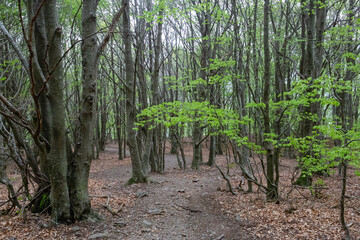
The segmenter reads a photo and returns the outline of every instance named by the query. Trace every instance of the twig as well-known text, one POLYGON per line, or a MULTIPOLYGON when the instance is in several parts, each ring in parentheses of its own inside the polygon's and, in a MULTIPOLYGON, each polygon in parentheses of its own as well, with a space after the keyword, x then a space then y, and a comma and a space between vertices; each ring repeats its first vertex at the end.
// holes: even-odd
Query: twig
POLYGON ((183 206, 175 202, 174 204, 179 207, 185 210, 196 213, 199 212, 203 212, 201 210, 189 208, 190 207, 183 206))
POLYGON ((122 209, 124 205, 125 204, 121 204, 119 208, 117 209, 115 209, 111 208, 109 204, 105 205, 102 205, 105 209, 109 211, 112 215, 118 215, 119 213, 122 209))
POLYGON ((216 167, 219 171, 223 177, 226 181, 227 182, 227 186, 228 186, 230 191, 233 195, 237 195, 237 192, 234 191, 231 184, 229 177, 226 175, 224 173, 216 163, 215 165, 216 167))
POLYGON ((117 209, 113 209, 110 205, 110 200, 111 196, 101 195, 93 195, 88 197, 104 198, 107 198, 107 200, 106 204, 102 204, 101 206, 107 210, 113 215, 118 215, 120 211, 121 211, 124 206, 124 204, 121 204, 119 208, 117 209))

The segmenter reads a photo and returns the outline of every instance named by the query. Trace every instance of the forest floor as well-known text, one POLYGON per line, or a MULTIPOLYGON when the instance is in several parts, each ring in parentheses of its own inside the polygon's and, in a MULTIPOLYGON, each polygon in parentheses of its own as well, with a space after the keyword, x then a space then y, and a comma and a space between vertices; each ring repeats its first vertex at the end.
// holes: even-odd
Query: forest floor
MULTIPOLYGON (((47 228, 48 216, 28 213, 24 215, 13 213, 7 216, 0 216, 0 239, 140 239, 188 240, 253 239, 342 239, 344 235, 339 219, 339 202, 341 178, 336 175, 322 179, 325 183, 313 195, 308 188, 293 187, 290 182, 296 166, 296 160, 281 159, 280 178, 280 202, 266 202, 264 194, 254 185, 254 193, 245 193, 236 189, 238 194, 234 196, 228 190, 226 182, 215 167, 202 166, 199 171, 179 169, 175 155, 165 154, 166 170, 164 174, 150 173, 150 179, 157 183, 124 186, 131 175, 131 162, 129 157, 119 161, 116 145, 108 145, 105 151, 100 154, 100 159, 93 161, 89 181, 89 189, 93 208, 106 218, 103 222, 91 223, 78 222, 71 225, 61 225, 51 228, 47 228)), ((350 169, 346 201, 346 219, 353 239, 360 239, 360 178, 354 175, 354 170, 350 169)), ((241 181, 240 170, 235 165, 231 165, 229 176, 235 189, 241 181)), ((225 156, 217 156, 217 163, 226 173, 227 161, 225 156)), ((4 186, 0 186, 0 203, 7 199, 7 192, 4 186)), ((16 170, 10 167, 9 174, 15 183, 20 177, 16 170)), ((190 147, 188 147, 187 156, 188 166, 191 161, 190 147)))

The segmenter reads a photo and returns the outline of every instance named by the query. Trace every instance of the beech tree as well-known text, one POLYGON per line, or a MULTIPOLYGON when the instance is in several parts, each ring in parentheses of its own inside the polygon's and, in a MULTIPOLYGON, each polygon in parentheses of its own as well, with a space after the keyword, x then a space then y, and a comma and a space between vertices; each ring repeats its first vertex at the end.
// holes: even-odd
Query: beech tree
POLYGON ((142 163, 139 148, 136 138, 136 131, 134 130, 136 118, 135 93, 135 82, 134 67, 132 55, 132 42, 130 26, 130 18, 129 3, 128 5, 125 0, 122 3, 126 4, 125 11, 123 18, 123 38, 125 49, 125 69, 126 75, 125 79, 126 109, 126 118, 127 126, 126 124, 127 138, 127 144, 129 148, 132 164, 132 176, 128 183, 137 182, 146 182, 148 177, 148 172, 144 172, 147 168, 143 165, 149 163, 142 163))
MULTIPOLYGON (((92 159, 104 149, 108 140, 117 140, 121 160, 129 150, 132 164, 132 175, 128 183, 150 182, 149 171, 165 172, 165 142, 170 139, 171 154, 176 154, 179 167, 186 168, 187 162, 184 142, 190 142, 192 147, 192 168, 196 170, 206 161, 202 150, 209 148, 208 166, 216 166, 216 156, 225 152, 247 181, 249 193, 256 187, 263 192, 269 201, 280 201, 282 180, 279 173, 280 162, 292 158, 297 158, 299 166, 294 183, 311 188, 313 177, 318 174, 329 175, 331 167, 337 167, 342 178, 341 222, 345 230, 345 195, 348 164, 357 167, 359 122, 359 14, 356 1, 323 1, 307 0, 283 1, 187 0, 125 1, 121 2, 88 0, 78 3, 70 1, 31 0, 17 3, 16 13, 10 13, 12 21, 5 18, 0 19, 1 39, 6 43, 0 46, 1 73, 0 78, 0 132, 3 148, 21 171, 24 187, 35 181, 37 188, 33 198, 28 187, 24 188, 33 210, 39 212, 51 203, 54 220, 64 222, 97 217, 91 209, 87 183, 92 159), (109 12, 114 14, 114 19, 109 17, 109 12)), ((7 186, 13 208, 22 208, 6 175, 6 161, 0 156, 1 183, 7 186)), ((16 5, 9 0, 0 10, 6 13, 16 5)), ((225 179, 230 177, 219 168, 225 179)))
MULTIPOLYGON (((64 91, 64 70, 62 60, 64 56, 64 51, 62 43, 62 29, 59 24, 59 17, 57 9, 57 1, 31 1, 27 3, 29 19, 29 35, 24 35, 30 53, 29 64, 19 51, 18 55, 23 61, 24 68, 28 71, 31 85, 31 92, 36 108, 36 123, 35 130, 20 114, 16 116, 26 123, 27 128, 41 152, 41 171, 49 178, 51 189, 51 194, 44 193, 44 189, 37 190, 42 194, 35 199, 47 199, 50 195, 53 222, 68 222, 96 217, 91 210, 87 187, 92 153, 91 149, 93 138, 95 110, 94 105, 96 101, 96 80, 99 58, 110 38, 110 35, 122 13, 124 8, 121 8, 114 18, 108 32, 98 47, 95 36, 96 32, 96 15, 97 1, 87 1, 83 3, 83 12, 82 16, 83 22, 83 103, 80 116, 80 137, 77 141, 73 158, 71 147, 67 143, 65 129, 65 122, 64 91)), ((1 102, 7 107, 7 111, 18 112, 4 97, 1 102)), ((3 112, 12 121, 18 125, 17 119, 3 112)), ((39 203, 44 205, 43 200, 39 203)), ((38 185, 44 187, 43 183, 38 185)), ((13 43, 14 48, 18 47, 13 43)), ((20 11, 22 10, 19 2, 20 11)))

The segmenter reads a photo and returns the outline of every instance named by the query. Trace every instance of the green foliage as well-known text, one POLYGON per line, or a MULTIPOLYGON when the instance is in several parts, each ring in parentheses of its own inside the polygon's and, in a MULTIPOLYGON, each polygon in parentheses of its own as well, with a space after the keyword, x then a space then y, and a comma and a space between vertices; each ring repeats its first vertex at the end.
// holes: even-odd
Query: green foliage
MULTIPOLYGON (((176 126, 174 125, 183 126, 196 122, 199 122, 201 127, 206 127, 210 130, 210 134, 213 135, 223 134, 235 142, 239 145, 244 145, 262 154, 261 147, 250 141, 247 136, 242 136, 241 130, 241 125, 246 125, 253 121, 247 116, 241 118, 239 114, 234 110, 217 108, 209 104, 209 102, 185 102, 175 101, 173 102, 169 102, 147 108, 142 111, 138 116, 139 121, 135 124, 139 127, 141 127, 148 123, 151 123, 150 129, 159 124, 163 124, 167 127, 176 126)), ((268 137, 274 138, 273 134, 268 137)))
MULTIPOLYGON (((0 5, 0 20, 5 22, 8 19, 13 19, 13 18, 18 16, 19 14, 19 9, 17 5, 17 1, 2 1, 0 5)), ((25 9, 26 7, 24 2, 22 0, 21 3, 22 9, 25 9)))
POLYGON ((3 77, 0 77, 0 82, 3 82, 8 79, 7 78, 6 75, 9 75, 12 71, 16 69, 17 70, 21 69, 21 65, 19 60, 15 59, 16 60, 6 61, 6 60, 1 63, 0 64, 0 69, 2 69, 2 71, 1 75, 3 75, 3 77))
MULTIPOLYGON (((359 126, 355 126, 349 130, 345 131, 343 126, 328 120, 321 125, 315 126, 313 129, 312 135, 304 137, 299 137, 289 136, 283 143, 282 147, 291 147, 295 149, 299 152, 299 161, 303 170, 303 174, 311 175, 315 172, 319 172, 328 171, 329 168, 334 167, 345 161, 355 166, 360 167, 359 156, 360 158, 360 148, 359 144, 360 138, 359 126), (332 146, 333 141, 337 141, 341 143, 340 145, 332 146)), ((304 113, 300 115, 296 109, 303 106, 310 106, 311 103, 317 102, 322 105, 335 106, 339 106, 339 102, 336 97, 337 93, 351 92, 354 87, 352 82, 337 78, 333 78, 325 74, 316 79, 306 79, 297 81, 293 86, 292 90, 283 95, 290 96, 291 100, 284 100, 275 105, 288 108, 285 114, 296 114, 301 117, 297 119, 309 119, 315 122, 319 118, 315 115, 304 113)))
POLYGON ((146 20, 146 22, 150 23, 152 28, 155 24, 159 23, 163 23, 164 19, 164 16, 177 16, 177 11, 171 8, 167 0, 156 0, 152 10, 142 12, 144 14, 137 17, 142 18, 146 20))
POLYGON ((173 102, 168 102, 145 109, 137 116, 141 118, 147 117, 145 119, 137 124, 142 125, 150 119, 156 124, 163 124, 168 127, 173 126, 179 124, 189 123, 194 122, 201 121, 203 125, 208 125, 215 128, 219 128, 220 124, 220 115, 225 118, 225 110, 221 109, 217 109, 212 106, 210 106, 208 102, 192 102, 190 103, 186 102, 184 103, 177 101, 173 102))
POLYGON ((338 163, 332 159, 325 157, 326 154, 329 150, 328 144, 328 140, 321 140, 319 137, 319 133, 315 132, 314 131, 313 135, 304 137, 305 138, 299 137, 288 137, 287 142, 282 146, 288 147, 292 147, 297 150, 301 154, 297 157, 302 167, 303 172, 302 173, 310 176, 315 172, 321 172, 325 171, 331 167, 335 167, 338 163))
POLYGON ((235 61, 231 59, 230 60, 214 59, 210 59, 211 64, 210 62, 209 70, 216 70, 220 68, 226 68, 233 67, 235 65, 235 61))
POLYGON ((258 103, 254 102, 249 102, 251 103, 247 103, 246 106, 248 108, 255 108, 264 109, 266 107, 265 103, 261 102, 258 103))
POLYGON ((312 195, 317 199, 319 199, 323 197, 324 197, 322 193, 322 190, 327 187, 326 183, 321 179, 318 179, 317 181, 312 184, 314 185, 309 186, 308 189, 310 190, 311 194, 312 195))
POLYGON ((344 130, 341 126, 334 124, 327 124, 329 125, 324 125, 316 127, 322 134, 328 136, 334 140, 340 140, 341 145, 332 147, 326 151, 322 156, 326 158, 330 161, 338 160, 347 162, 355 167, 360 167, 360 160, 359 162, 360 154, 360 143, 359 145, 360 138, 359 125, 356 125, 348 131, 344 131, 344 130))
POLYGON ((39 205, 41 209, 42 209, 47 206, 50 202, 50 198, 49 195, 45 194, 44 195, 43 193, 42 198, 40 202, 40 205, 39 205))
MULTIPOLYGON (((79 27, 81 22, 81 10, 79 11, 80 6, 80 2, 71 0, 65 0, 61 2, 61 6, 63 10, 64 11, 59 11, 60 16, 59 20, 61 25, 66 26, 71 26, 71 25, 74 20, 75 26, 79 27)), ((100 1, 103 2, 105 1, 100 1)))

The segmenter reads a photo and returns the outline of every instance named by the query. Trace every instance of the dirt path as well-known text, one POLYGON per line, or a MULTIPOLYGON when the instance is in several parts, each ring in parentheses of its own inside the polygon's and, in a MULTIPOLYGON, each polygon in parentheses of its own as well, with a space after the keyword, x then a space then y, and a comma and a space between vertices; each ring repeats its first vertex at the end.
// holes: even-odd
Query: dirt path
MULTIPOLYGON (((137 184, 129 186, 124 185, 131 176, 131 162, 129 158, 119 161, 116 145, 109 145, 105 152, 100 154, 100 159, 92 162, 89 182, 89 192, 93 209, 99 212, 106 220, 97 223, 79 222, 69 225, 59 225, 55 227, 49 227, 50 216, 45 214, 15 213, 0 217, 0 240, 35 239, 61 239, 74 240, 85 239, 164 240, 180 240, 260 239, 343 239, 344 233, 339 222, 338 197, 341 191, 341 180, 337 175, 320 179, 328 186, 321 191, 322 197, 316 198, 308 189, 296 188, 291 184, 292 173, 297 168, 297 161, 293 159, 282 159, 280 168, 281 182, 280 186, 281 196, 279 204, 266 202, 263 194, 255 190, 250 194, 240 193, 235 197, 227 191, 226 183, 216 169, 203 166, 200 171, 179 170, 175 155, 166 155, 166 170, 164 174, 151 173, 150 178, 159 184, 137 184), (117 214, 111 214, 109 210, 120 210, 117 214)), ((346 217, 353 239, 360 239, 359 223, 360 217, 360 180, 355 174, 355 169, 350 169, 348 179, 346 207, 346 217)), ((241 172, 239 168, 230 168, 230 176, 234 187, 239 185, 241 172)), ((20 183, 21 177, 17 170, 9 168, 9 174, 15 185, 20 183)), ((224 156, 217 156, 217 162, 223 169, 228 164, 224 156)), ((7 198, 5 186, 0 185, 0 202, 7 198)), ((187 156, 191 155, 189 146, 186 152, 187 156)))
MULTIPOLYGON (((242 229, 246 224, 242 223, 223 214, 220 209, 221 208, 213 199, 212 193, 219 187, 219 174, 216 169, 211 169, 196 171, 178 169, 175 156, 171 155, 166 155, 166 174, 161 174, 151 173, 150 178, 159 183, 155 184, 138 184, 130 186, 124 186, 124 183, 131 177, 131 167, 128 165, 109 165, 109 169, 94 170, 90 177, 92 181, 103 181, 105 177, 109 183, 109 187, 102 187, 109 196, 115 196, 120 193, 126 193, 131 195, 135 195, 135 203, 130 207, 125 206, 119 216, 109 216, 102 226, 98 226, 97 232, 111 239, 168 239, 172 240, 185 239, 254 239, 247 236, 246 232, 242 229)), ((115 154, 114 148, 108 148, 107 153, 115 154)), ((100 161, 106 161, 106 156, 105 159, 100 161)), ((94 165, 98 164, 94 161, 94 165)))

